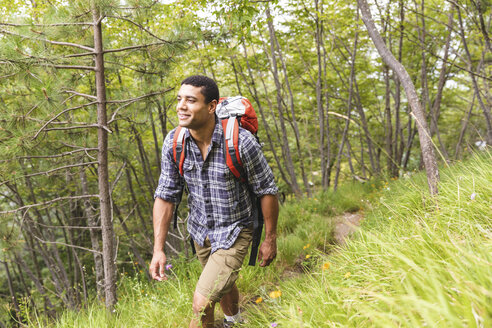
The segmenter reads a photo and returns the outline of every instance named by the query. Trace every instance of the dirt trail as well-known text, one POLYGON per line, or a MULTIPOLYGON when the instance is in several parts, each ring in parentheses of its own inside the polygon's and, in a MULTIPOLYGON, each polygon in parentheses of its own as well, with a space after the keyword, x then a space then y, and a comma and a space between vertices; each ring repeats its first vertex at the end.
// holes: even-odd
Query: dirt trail
MULTIPOLYGON (((363 219, 363 215, 359 212, 355 213, 348 213, 348 212, 334 218, 335 223, 334 234, 334 239, 336 243, 343 246, 348 238, 357 230, 360 224, 363 219)), ((282 275, 284 280, 302 274, 302 270, 292 269, 293 270, 286 269, 282 275)), ((219 318, 214 323, 214 328, 223 328, 223 318, 219 318)), ((240 303, 244 303, 243 299, 240 303)), ((242 311, 246 310, 243 307, 242 311)))
POLYGON ((358 228, 363 218, 363 214, 356 212, 358 213, 346 213, 336 218, 336 223, 334 231, 334 238, 337 244, 342 245, 346 244, 346 239, 350 237, 351 234, 355 232, 358 228))

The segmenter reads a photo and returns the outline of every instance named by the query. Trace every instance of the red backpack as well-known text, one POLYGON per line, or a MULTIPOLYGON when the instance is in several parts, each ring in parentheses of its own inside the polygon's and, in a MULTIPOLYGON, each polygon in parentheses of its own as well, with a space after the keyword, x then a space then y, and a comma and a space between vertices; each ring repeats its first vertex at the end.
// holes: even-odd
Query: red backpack
MULTIPOLYGON (((256 136, 258 129, 258 121, 257 116, 250 102, 246 97, 239 96, 233 97, 224 97, 220 98, 216 110, 216 114, 221 121, 224 133, 224 152, 226 163, 233 175, 243 183, 247 183, 247 178, 239 151, 239 126, 248 130, 256 136)), ((253 196, 253 200, 256 200, 256 206, 253 206, 255 219, 254 222, 254 229, 251 253, 249 265, 255 266, 257 252, 261 237, 263 224, 263 217, 259 198, 253 196)), ((183 166, 185 158, 185 134, 186 128, 178 126, 174 134, 173 141, 173 158, 178 168, 180 175, 184 177, 183 166)), ((177 227, 177 203, 175 213, 174 227, 177 227)))

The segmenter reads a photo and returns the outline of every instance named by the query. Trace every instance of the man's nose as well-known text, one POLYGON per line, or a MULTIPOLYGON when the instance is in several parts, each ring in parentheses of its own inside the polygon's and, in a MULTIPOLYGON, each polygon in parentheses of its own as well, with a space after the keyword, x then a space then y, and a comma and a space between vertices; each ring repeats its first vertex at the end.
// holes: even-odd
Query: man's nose
POLYGON ((177 110, 182 110, 186 109, 185 103, 186 105, 185 99, 180 99, 182 100, 178 100, 177 105, 177 110))

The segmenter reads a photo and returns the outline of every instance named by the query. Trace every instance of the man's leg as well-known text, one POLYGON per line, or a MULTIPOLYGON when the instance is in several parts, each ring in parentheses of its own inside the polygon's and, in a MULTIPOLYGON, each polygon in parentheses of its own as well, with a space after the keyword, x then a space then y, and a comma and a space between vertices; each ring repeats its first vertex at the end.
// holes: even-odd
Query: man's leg
POLYGON ((235 283, 234 284, 229 292, 222 297, 220 301, 220 305, 224 314, 228 316, 232 316, 236 315, 239 311, 239 292, 237 287, 235 283))
POLYGON ((209 299, 199 293, 199 292, 195 291, 193 299, 193 310, 194 316, 190 323, 189 328, 200 328, 198 327, 207 328, 213 328, 214 320, 214 311, 215 303, 210 301, 209 299))

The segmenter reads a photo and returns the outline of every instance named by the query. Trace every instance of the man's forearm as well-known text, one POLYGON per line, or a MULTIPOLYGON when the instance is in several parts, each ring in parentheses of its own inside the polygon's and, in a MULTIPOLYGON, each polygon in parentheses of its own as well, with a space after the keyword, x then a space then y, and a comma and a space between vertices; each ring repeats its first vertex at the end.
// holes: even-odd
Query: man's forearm
POLYGON ((265 239, 276 239, 277 235, 277 224, 279 212, 279 208, 278 199, 276 195, 265 195, 261 197, 260 201, 265 224, 265 239))
POLYGON ((167 235, 173 215, 174 209, 174 204, 157 197, 155 200, 153 210, 153 216, 154 238, 154 251, 163 251, 167 235))

